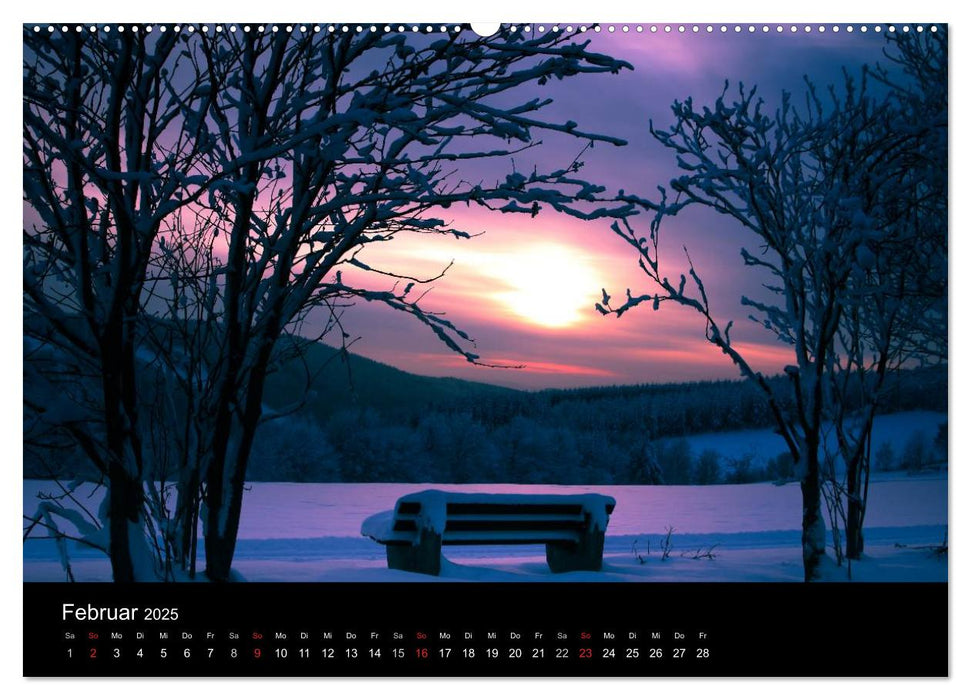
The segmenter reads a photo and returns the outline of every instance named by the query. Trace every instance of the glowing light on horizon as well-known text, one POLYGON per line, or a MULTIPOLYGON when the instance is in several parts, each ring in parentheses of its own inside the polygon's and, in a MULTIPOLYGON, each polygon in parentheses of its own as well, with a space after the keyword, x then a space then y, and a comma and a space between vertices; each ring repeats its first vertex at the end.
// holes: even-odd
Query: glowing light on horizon
POLYGON ((555 244, 544 244, 494 255, 496 267, 489 273, 506 286, 505 290, 494 293, 493 297, 520 319, 532 325, 553 329, 565 328, 577 325, 585 315, 591 314, 597 297, 598 277, 595 269, 585 258, 582 251, 555 244))

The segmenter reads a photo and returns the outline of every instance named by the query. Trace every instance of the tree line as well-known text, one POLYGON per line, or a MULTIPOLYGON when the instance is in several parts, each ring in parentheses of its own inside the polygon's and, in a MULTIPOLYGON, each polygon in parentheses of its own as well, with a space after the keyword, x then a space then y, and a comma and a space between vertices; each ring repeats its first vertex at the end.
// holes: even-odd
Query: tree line
MULTIPOLYGON (((722 451, 692 452, 684 436, 772 427, 772 415, 756 388, 746 381, 726 380, 675 384, 619 386, 531 392, 491 391, 491 387, 468 384, 468 396, 422 400, 416 391, 413 399, 393 405, 350 405, 322 414, 312 402, 294 413, 263 424, 256 430, 247 481, 343 482, 601 484, 704 484, 792 480, 796 473, 791 459, 785 452, 764 463, 722 451)), ((940 367, 897 371, 887 382, 887 397, 880 412, 923 411, 947 412, 947 374, 940 367)), ((66 479, 98 477, 70 440, 59 449, 50 443, 29 444, 25 461, 25 477, 66 479)), ((932 444, 915 444, 895 453, 889 445, 877 445, 875 459, 877 470, 916 468, 930 461, 932 444)), ((441 380, 417 377, 409 386, 434 385, 441 380)), ((280 393, 275 375, 268 382, 269 393, 280 393)), ((359 386, 371 380, 365 370, 355 383, 359 386)), ((767 380, 784 385, 785 376, 767 380)), ((153 475, 157 480, 168 477, 162 472, 153 475)))

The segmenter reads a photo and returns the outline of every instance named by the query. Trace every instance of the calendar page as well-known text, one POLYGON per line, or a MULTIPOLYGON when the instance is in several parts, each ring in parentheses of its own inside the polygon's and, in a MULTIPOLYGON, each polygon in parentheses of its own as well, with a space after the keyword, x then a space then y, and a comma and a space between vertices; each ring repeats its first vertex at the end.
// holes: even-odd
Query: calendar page
POLYGON ((23 566, 24 676, 628 676, 948 676, 948 28, 946 24, 751 23, 225 24, 24 24, 23 29, 23 566))

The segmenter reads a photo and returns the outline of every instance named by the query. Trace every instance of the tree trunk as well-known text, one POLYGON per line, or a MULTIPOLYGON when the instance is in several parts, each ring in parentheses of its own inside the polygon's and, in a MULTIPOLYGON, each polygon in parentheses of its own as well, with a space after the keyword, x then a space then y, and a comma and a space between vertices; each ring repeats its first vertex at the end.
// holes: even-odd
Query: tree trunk
POLYGON ((862 556, 864 549, 863 531, 862 527, 864 511, 859 493, 849 491, 846 521, 846 558, 858 561, 862 556))
POLYGON ((199 510, 199 480, 197 471, 186 469, 188 474, 183 476, 177 490, 177 500, 175 512, 179 523, 177 559, 180 567, 189 573, 190 577, 195 577, 195 559, 197 535, 196 531, 197 527, 199 510))
MULTIPOLYGON (((234 484, 224 491, 227 497, 225 502, 216 507, 214 503, 207 508, 207 525, 205 537, 206 555, 206 573, 209 580, 223 582, 229 580, 237 540, 243 493, 243 486, 241 482, 238 487, 234 484)), ((238 474, 239 464, 232 465, 238 474)))
POLYGON ((847 465, 847 504, 846 527, 846 555, 848 559, 859 560, 862 556, 864 551, 863 526, 867 497, 867 485, 869 480, 870 458, 870 446, 872 435, 873 414, 871 413, 861 438, 865 443, 865 450, 857 452, 855 463, 847 465))
POLYGON ((820 566, 825 553, 826 528, 822 513, 819 475, 818 446, 810 444, 803 454, 806 468, 801 484, 803 502, 802 539, 804 570, 804 581, 809 582, 820 579, 820 566))
POLYGON ((862 512, 860 506, 860 488, 859 469, 861 465, 857 462, 846 464, 846 483, 847 503, 845 527, 846 542, 845 547, 845 554, 848 559, 859 559, 862 549, 862 535, 861 531, 862 521, 862 512))
POLYGON ((130 547, 130 528, 137 525, 137 518, 130 518, 130 512, 133 505, 141 495, 141 489, 123 474, 119 475, 117 468, 113 463, 110 468, 109 485, 109 553, 112 569, 112 577, 115 582, 126 583, 135 581, 134 567, 130 547))
POLYGON ((242 438, 248 443, 233 452, 228 471, 231 475, 229 482, 221 491, 222 495, 220 504, 207 502, 207 525, 205 537, 206 553, 206 574, 211 581, 225 581, 229 579, 237 540, 245 482, 245 474, 252 438, 242 438))
POLYGON ((140 481, 131 475, 125 465, 126 445, 126 421, 122 406, 121 373, 116 369, 119 358, 111 349, 106 357, 105 368, 102 379, 102 387, 105 406, 108 486, 109 554, 114 582, 130 583, 136 579, 131 550, 131 528, 138 525, 144 496, 140 481))
MULTIPOLYGON (((234 379, 219 396, 232 398, 219 404, 213 443, 213 457, 207 476, 206 572, 211 581, 225 581, 229 579, 237 539, 246 473, 255 433, 262 414, 262 402, 267 367, 279 332, 266 335, 254 343, 253 359, 244 381, 239 379, 240 374, 226 374, 234 379), (237 390, 236 381, 241 385, 237 390)), ((238 345, 237 357, 248 356, 243 346, 238 345)), ((239 372, 240 363, 235 364, 232 371, 239 372)), ((235 339, 230 336, 230 347, 235 339)))
POLYGON ((206 557, 206 574, 211 581, 227 581, 230 576, 237 538, 244 490, 246 469, 258 418, 258 414, 249 426, 249 421, 232 418, 233 425, 227 436, 227 442, 220 451, 224 456, 221 462, 210 467, 207 483, 206 499, 207 511, 207 525, 205 535, 206 557), (217 474, 219 487, 214 488, 217 474))

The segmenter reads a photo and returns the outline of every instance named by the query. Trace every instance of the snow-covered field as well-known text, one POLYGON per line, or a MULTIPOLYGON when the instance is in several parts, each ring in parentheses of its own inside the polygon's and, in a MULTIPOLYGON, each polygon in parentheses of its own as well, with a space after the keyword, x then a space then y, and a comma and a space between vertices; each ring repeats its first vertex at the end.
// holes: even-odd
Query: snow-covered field
MULTIPOLYGON (((779 486, 768 484, 696 486, 628 486, 434 485, 443 490, 489 493, 605 493, 618 501, 607 531, 604 570, 599 573, 579 572, 554 575, 547 570, 543 545, 445 547, 444 579, 511 581, 642 580, 661 581, 801 581, 800 529, 801 498, 798 483, 779 486), (671 555, 662 560, 660 543, 669 527, 673 528, 671 555), (715 558, 693 558, 710 549, 715 558)), ((359 534, 362 522, 369 516, 392 507, 399 496, 430 487, 422 484, 321 484, 255 483, 246 494, 234 568, 248 581, 368 581, 429 580, 427 576, 387 570, 384 548, 359 534)), ((921 547, 940 544, 947 535, 948 483, 944 476, 916 478, 897 473, 897 479, 872 483, 865 531, 866 557, 853 565, 853 580, 940 581, 947 580, 947 559, 921 547)), ((54 546, 50 540, 28 540, 24 545, 24 581, 65 579, 54 546)), ((110 580, 108 561, 99 552, 72 549, 72 568, 78 580, 110 580)), ((38 492, 52 490, 50 482, 24 481, 24 513, 36 512, 38 492)), ((846 579, 846 568, 829 570, 832 579, 846 579)), ((95 513, 101 492, 89 497, 95 513)))
MULTIPOLYGON (((753 467, 764 467, 767 461, 786 451, 784 439, 770 428, 697 434, 684 437, 695 457, 706 450, 713 450, 725 458, 738 459, 751 456, 753 467)), ((904 454, 908 443, 916 436, 921 436, 929 445, 934 439, 941 424, 947 423, 947 414, 929 411, 910 411, 877 416, 874 421, 872 443, 874 451, 887 444, 897 459, 904 454)), ((871 480, 896 479, 901 477, 898 473, 875 471, 871 472, 871 480)), ((830 430, 826 435, 828 447, 834 454, 838 452, 835 433, 830 430)))

